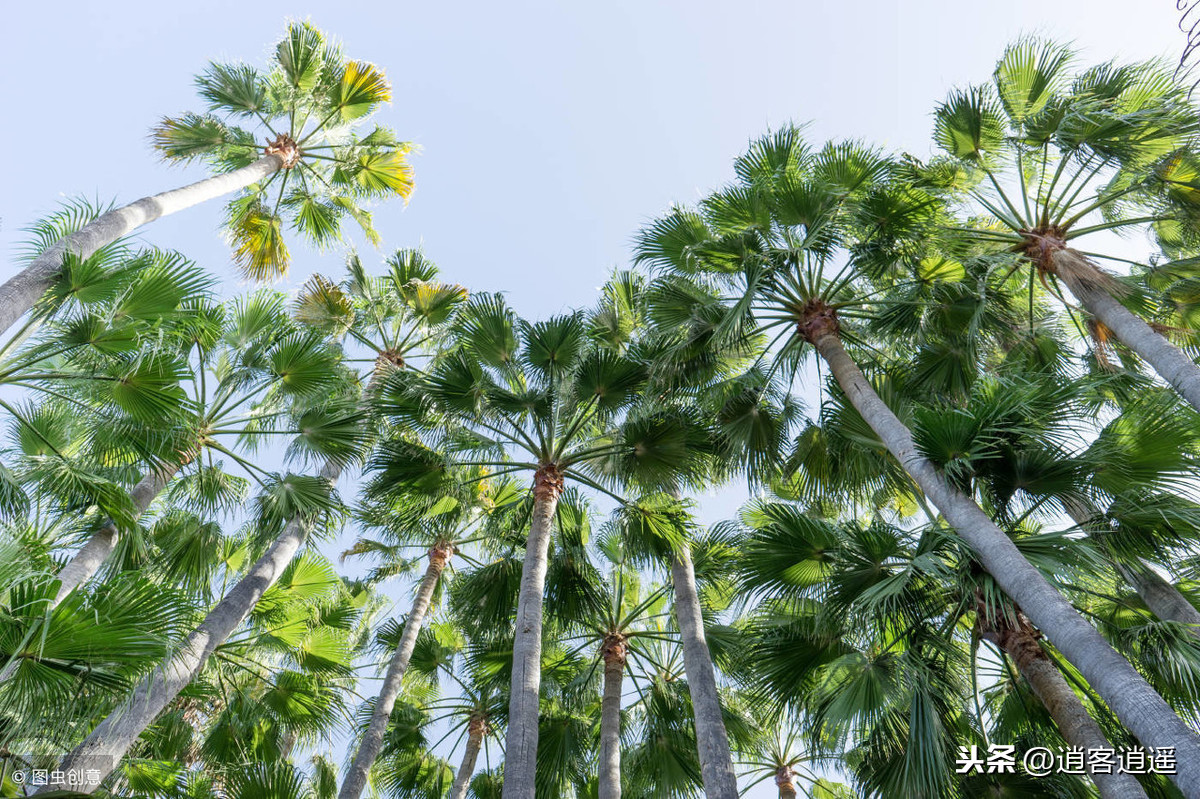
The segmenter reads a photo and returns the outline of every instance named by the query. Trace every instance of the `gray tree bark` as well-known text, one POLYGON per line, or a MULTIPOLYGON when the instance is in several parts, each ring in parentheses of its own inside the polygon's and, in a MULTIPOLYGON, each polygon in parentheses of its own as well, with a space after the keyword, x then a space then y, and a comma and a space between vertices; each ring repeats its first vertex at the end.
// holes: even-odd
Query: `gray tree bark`
POLYGON ((686 677, 692 702, 703 783, 707 799, 737 799, 739 795, 727 734, 723 721, 714 668, 706 640, 692 561, 685 542, 683 548, 673 556, 671 566, 675 614, 680 631, 686 677))
MULTIPOLYGON (((57 575, 60 585, 51 607, 55 607, 74 590, 90 580, 113 552, 119 539, 119 532, 114 522, 110 522, 94 533, 68 562, 57 575)), ((135 519, 142 515, 178 470, 178 466, 172 466, 163 471, 151 470, 130 491, 135 519)))
POLYGON ((601 712, 600 737, 600 760, 598 766, 598 799, 621 799, 621 782, 620 749, 622 688, 623 676, 626 663, 626 645, 624 637, 619 635, 610 635, 602 645, 601 653, 604 664, 604 677, 601 712))
POLYGON ((338 799, 358 799, 365 788, 369 773, 383 747, 384 735, 420 630, 442 572, 453 551, 452 545, 442 544, 430 548, 428 565, 404 627, 401 639, 391 659, 374 707, 371 719, 338 795, 338 799))
MULTIPOLYGON (((82 743, 66 756, 60 767, 64 771, 97 769, 102 779, 112 772, 129 748, 158 715, 195 677, 216 648, 225 641, 249 614, 267 589, 274 583, 296 554, 305 539, 305 524, 297 517, 290 520, 266 552, 249 571, 209 613, 201 624, 187 637, 178 651, 161 667, 140 681, 129 700, 103 720, 82 743)), ((328 462, 320 474, 322 478, 334 484, 341 472, 339 465, 328 462)), ((82 792, 92 794, 99 786, 93 785, 82 787, 82 792)), ((37 794, 47 793, 56 789, 46 785, 37 794)))
POLYGON ((813 343, 849 399, 891 453, 974 552, 980 563, 1076 668, 1122 721, 1146 747, 1174 748, 1179 762, 1177 773, 1169 776, 1186 797, 1200 799, 1200 739, 1126 660, 1102 638, 1022 555, 1015 545, 971 498, 949 485, 931 462, 916 450, 910 431, 889 409, 848 354, 834 331, 826 330, 812 336, 813 343))
POLYGON ((1122 576, 1131 584, 1150 610, 1160 619, 1174 621, 1188 625, 1191 633, 1200 639, 1200 612, 1184 596, 1177 587, 1162 577, 1151 568, 1143 564, 1142 566, 1119 566, 1122 576))
POLYGON ((477 759, 487 727, 487 720, 481 717, 473 717, 468 723, 468 737, 465 752, 449 795, 449 799, 466 799, 468 788, 474 772, 477 759))
POLYGON ((186 186, 141 199, 106 213, 49 247, 20 272, 0 286, 0 332, 5 331, 34 306, 50 286, 61 268, 64 256, 69 252, 85 258, 136 229, 156 219, 246 187, 267 177, 283 167, 281 156, 271 154, 235 171, 211 177, 186 186))
MULTIPOLYGON (((1157 574, 1151 567, 1143 563, 1123 564, 1113 558, 1113 564, 1124 579, 1130 584, 1152 613, 1160 619, 1186 624, 1193 635, 1200 638, 1200 612, 1184 596, 1177 587, 1157 574)), ((1079 528, 1087 529, 1092 520, 1100 514, 1099 510, 1090 505, 1072 502, 1067 504, 1067 513, 1079 528)), ((1102 536, 1099 540, 1100 547, 1107 552, 1102 536)))
POLYGON ((1172 344, 1141 318, 1126 308, 1106 291, 1101 288, 1082 281, 1073 275, 1064 271, 1060 276, 1073 294, 1092 315, 1110 329, 1118 339, 1141 357, 1196 410, 1200 412, 1200 368, 1181 350, 1172 344))
POLYGON ((535 799, 535 783, 538 736, 543 598, 553 520, 563 481, 554 468, 542 467, 535 478, 533 515, 523 565, 516 621, 508 723, 506 734, 503 799, 535 799))
MULTIPOLYGON (((981 636, 994 643, 1010 658, 1055 722, 1067 743, 1086 751, 1094 749, 1114 749, 1100 727, 1088 713, 1081 700, 1039 644, 1036 633, 1024 618, 1019 618, 1017 625, 1002 619, 998 624, 990 624, 980 616, 981 636)), ((1089 774, 1099 790, 1102 799, 1146 799, 1146 793, 1134 775, 1122 773, 1114 766, 1111 773, 1105 773, 1089 768, 1089 774)))

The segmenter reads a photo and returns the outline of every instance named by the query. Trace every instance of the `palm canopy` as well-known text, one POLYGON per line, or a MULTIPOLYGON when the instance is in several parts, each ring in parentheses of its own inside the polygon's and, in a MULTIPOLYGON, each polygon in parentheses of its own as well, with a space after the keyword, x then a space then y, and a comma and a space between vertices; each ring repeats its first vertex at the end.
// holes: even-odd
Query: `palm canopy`
POLYGON ((873 287, 856 280, 860 275, 845 262, 849 247, 857 241, 855 234, 876 233, 858 217, 868 215, 869 202, 894 201, 887 223, 896 228, 926 214, 929 199, 898 185, 898 166, 878 152, 854 142, 833 143, 814 153, 798 127, 789 127, 756 140, 735 165, 739 181, 706 197, 696 209, 676 208, 644 229, 637 238, 636 259, 660 272, 652 293, 664 299, 650 305, 660 327, 669 327, 680 312, 693 320, 692 340, 675 341, 676 350, 695 343, 701 335, 726 348, 743 347, 765 361, 769 352, 778 369, 789 376, 799 367, 805 344, 819 328, 834 324, 845 341, 865 345, 868 338, 853 323, 872 315, 873 287))
POLYGON ((659 486, 671 484, 702 458, 706 430, 692 414, 670 408, 644 409, 638 402, 649 377, 645 365, 632 356, 619 354, 589 338, 583 315, 578 313, 535 323, 519 320, 498 296, 478 295, 464 306, 455 325, 458 348, 432 367, 426 376, 392 373, 384 384, 379 405, 382 415, 431 432, 425 436, 444 456, 402 438, 385 444, 375 459, 380 481, 398 488, 423 480, 440 480, 442 456, 459 465, 485 470, 478 478, 525 471, 560 485, 570 479, 620 499, 611 489, 623 478, 659 486))
POLYGON ((401 368, 418 368, 416 361, 435 357, 440 347, 438 334, 444 331, 467 296, 467 290, 461 286, 439 282, 439 269, 420 249, 402 249, 385 259, 385 273, 378 275, 369 274, 356 253, 347 257, 345 278, 339 283, 317 274, 305 286, 295 303, 295 317, 302 326, 321 332, 351 352, 361 347, 367 351, 377 367, 386 364, 401 368))
MULTIPOLYGON (((957 748, 985 741, 1014 742, 1033 726, 1039 746, 1059 736, 1043 711, 1007 722, 983 711, 975 699, 980 674, 991 675, 991 667, 978 660, 978 625, 1016 617, 1016 610, 956 539, 935 527, 907 530, 880 521, 835 523, 809 515, 786 503, 761 501, 742 511, 743 546, 739 565, 743 589, 761 601, 747 620, 753 650, 746 659, 749 689, 761 702, 802 714, 804 736, 815 753, 841 753, 862 789, 887 795, 961 795, 997 778, 985 775, 955 783, 952 764, 957 748)), ((1078 550, 1059 534, 1027 535, 1019 545, 1048 574, 1083 575, 1078 550)), ((1080 791, 1069 785, 1042 785, 1041 791, 1080 791)))
POLYGON ((955 91, 936 109, 934 138, 951 160, 934 160, 923 174, 929 187, 961 191, 967 207, 990 215, 964 231, 991 241, 1012 243, 1014 252, 1026 252, 1035 268, 1052 275, 1055 264, 1038 257, 1043 236, 1066 242, 1103 231, 1150 224, 1167 252, 1191 251, 1197 239, 1196 208, 1193 196, 1200 118, 1166 65, 1152 62, 1120 65, 1111 62, 1073 71, 1076 55, 1068 47, 1037 39, 1023 39, 1006 48, 989 83, 955 91))
POLYGON ((1084 321, 1100 349, 1118 342, 1138 354, 1197 408, 1200 372, 1169 339, 1194 349, 1190 300, 1199 217, 1196 193, 1200 117, 1170 70, 1157 62, 1120 65, 1111 62, 1074 70, 1075 54, 1063 45, 1026 38, 1007 48, 989 83, 952 93, 936 111, 935 140, 948 156, 913 166, 917 183, 969 216, 967 220, 947 223, 946 229, 994 252, 996 274, 1006 276, 1025 268, 1031 295, 1036 277, 1074 313, 1076 307, 1061 293, 1061 281, 1091 317, 1084 321), (1101 234, 1108 231, 1125 234, 1141 228, 1151 230, 1162 255, 1130 260, 1113 251, 1101 234), (1126 278, 1108 272, 1099 262, 1133 270, 1126 278))
POLYGON ((357 222, 372 243, 379 240, 363 201, 391 196, 408 197, 413 187, 407 156, 412 146, 397 139, 391 130, 377 126, 365 134, 355 129, 391 97, 391 89, 381 69, 369 63, 345 59, 340 46, 308 22, 290 23, 265 72, 247 64, 212 63, 196 81, 200 96, 210 104, 206 113, 190 113, 163 120, 153 132, 152 141, 165 158, 178 161, 204 160, 223 173, 251 164, 264 153, 277 156, 282 167, 229 203, 227 223, 237 265, 249 277, 262 280, 286 273, 290 259, 282 228, 285 216, 294 230, 322 248, 342 239, 342 222, 348 217, 357 222))

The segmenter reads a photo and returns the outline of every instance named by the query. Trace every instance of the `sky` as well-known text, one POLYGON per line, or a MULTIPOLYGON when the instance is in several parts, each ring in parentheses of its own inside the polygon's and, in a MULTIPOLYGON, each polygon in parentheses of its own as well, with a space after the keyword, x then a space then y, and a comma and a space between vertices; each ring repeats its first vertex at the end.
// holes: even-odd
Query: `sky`
MULTIPOLYGON (((533 319, 591 303, 609 271, 629 265, 631 241, 638 228, 676 203, 690 203, 732 178, 731 162, 753 136, 790 121, 811 123, 812 140, 852 137, 922 157, 931 154, 932 109, 951 87, 986 80, 1005 44, 1026 32, 1075 43, 1087 62, 1180 56, 1186 41, 1173 0, 1015 0, 967 3, 888 0, 715 3, 711 0, 586 3, 386 2, 79 2, 6 3, 4 44, 0 51, 0 148, 0 280, 12 274, 22 228, 73 195, 126 202, 201 178, 203 168, 170 166, 155 159, 147 132, 161 116, 202 109, 191 80, 211 60, 241 60, 261 65, 288 18, 308 19, 343 42, 347 56, 380 64, 393 82, 394 101, 376 119, 420 147, 413 159, 417 188, 407 206, 394 202, 376 208, 376 223, 385 241, 379 254, 357 243, 368 266, 398 247, 422 246, 448 279, 479 290, 504 291, 518 312, 533 319)), ((218 229, 221 205, 214 203, 159 221, 142 231, 145 242, 180 250, 219 277, 225 296, 247 289, 232 270, 218 229)), ((340 277, 345 251, 314 252, 297 243, 291 275, 279 288, 292 291, 314 272, 340 277)), ((710 520, 733 514, 742 495, 728 491, 703 501, 710 520)), ((748 796, 773 795, 763 786, 748 796)))

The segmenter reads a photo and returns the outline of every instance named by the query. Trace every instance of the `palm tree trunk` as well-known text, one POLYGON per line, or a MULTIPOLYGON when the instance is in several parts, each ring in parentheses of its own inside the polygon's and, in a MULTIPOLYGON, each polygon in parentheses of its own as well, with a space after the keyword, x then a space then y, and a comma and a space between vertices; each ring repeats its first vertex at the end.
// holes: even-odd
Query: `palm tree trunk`
POLYGON ((1105 290, 1081 279, 1072 272, 1064 270, 1059 275, 1084 308, 1113 332, 1116 338, 1139 355, 1195 409, 1200 412, 1200 368, 1181 350, 1173 345, 1141 318, 1126 308, 1105 290))
POLYGON ((714 668, 706 640, 692 561, 686 543, 672 558, 671 573, 675 600, 674 607, 682 643, 685 671, 692 703, 703 783, 707 799, 737 799, 739 795, 727 734, 723 721, 714 668))
MULTIPOLYGON (((1114 749, 1097 722, 1089 715, 1081 700, 1039 644, 1037 634, 1023 614, 1019 614, 1016 623, 1006 619, 987 620, 985 612, 977 614, 983 638, 996 644, 1012 661, 1050 715, 1067 742, 1086 751, 1097 749, 1114 749)), ((1133 774, 1116 773, 1120 769, 1113 768, 1111 774, 1088 770, 1103 799, 1146 799, 1146 792, 1133 774)))
MULTIPOLYGON (((71 592, 91 579, 116 548, 120 532, 112 521, 93 534, 57 575, 60 585, 51 607, 57 606, 71 592)), ((161 471, 152 469, 130 490, 135 520, 142 515, 178 470, 178 466, 170 466, 161 471)))
POLYGON ((383 747, 384 735, 425 615, 431 603, 434 591, 444 568, 454 549, 450 543, 438 543, 429 550, 429 562, 406 622, 398 645, 392 657, 374 707, 371 719, 338 795, 338 799, 358 799, 365 787, 369 773, 383 747))
MULTIPOLYGON (((1193 635, 1200 638, 1200 613, 1173 584, 1163 578, 1147 565, 1140 562, 1124 564, 1109 555, 1117 571, 1133 588, 1152 613, 1160 619, 1186 624, 1193 635)), ((1067 513, 1079 528, 1087 529, 1091 521, 1100 514, 1095 507, 1077 501, 1066 503, 1067 513)), ((1101 535, 1096 539, 1102 550, 1109 554, 1101 535)))
POLYGON ((793 773, 790 767, 785 765, 777 768, 774 779, 778 789, 779 795, 779 799, 797 799, 797 793, 793 779, 793 773))
POLYGON ((1124 658, 1115 651, 1021 554, 1015 544, 1003 533, 972 499, 948 484, 933 464, 916 450, 910 431, 889 409, 845 350, 833 326, 812 333, 809 337, 855 408, 926 495, 969 546, 985 569, 1078 670, 1120 719, 1146 747, 1174 747, 1179 763, 1177 773, 1169 776, 1186 796, 1200 799, 1200 739, 1124 658))
POLYGON ((466 799, 468 788, 475 769, 477 759, 487 727, 487 720, 482 717, 473 716, 468 723, 468 738, 465 752, 454 782, 449 795, 449 799, 466 799))
MULTIPOLYGON (((294 557, 306 535, 305 525, 300 517, 293 517, 265 553, 185 640, 179 650, 160 668, 143 679, 125 704, 108 715, 77 748, 66 756, 60 767, 63 771, 99 769, 101 780, 110 773, 140 735, 167 705, 192 681, 216 648, 224 642, 251 612, 263 594, 277 579, 294 557)), ((334 484, 342 469, 330 461, 322 470, 321 477, 334 484)), ((86 793, 93 793, 99 785, 91 784, 82 790, 86 793)), ((53 790, 52 786, 45 786, 38 794, 53 790)))
POLYGON ((618 633, 607 636, 600 650, 604 663, 604 678, 600 732, 600 756, 598 780, 598 799, 621 799, 620 741, 622 689, 623 674, 626 663, 626 638, 618 633))
POLYGON ((1175 585, 1163 578, 1147 565, 1140 566, 1118 566, 1120 573, 1130 583, 1147 606, 1158 618, 1186 624, 1193 635, 1200 638, 1200 612, 1184 596, 1175 585))
POLYGON ((284 166, 281 156, 271 154, 235 171, 211 177, 183 187, 147 197, 105 213, 82 228, 58 241, 35 258, 27 267, 0 286, 0 332, 7 330, 37 302, 50 286, 62 265, 63 258, 69 251, 84 260, 103 247, 156 219, 246 187, 275 173, 284 166))
POLYGON ((535 799, 535 784, 538 737, 543 599, 552 523, 563 481, 556 467, 549 465, 538 470, 534 483, 534 505, 523 565, 516 620, 510 702, 505 749, 505 763, 502 799, 535 799))

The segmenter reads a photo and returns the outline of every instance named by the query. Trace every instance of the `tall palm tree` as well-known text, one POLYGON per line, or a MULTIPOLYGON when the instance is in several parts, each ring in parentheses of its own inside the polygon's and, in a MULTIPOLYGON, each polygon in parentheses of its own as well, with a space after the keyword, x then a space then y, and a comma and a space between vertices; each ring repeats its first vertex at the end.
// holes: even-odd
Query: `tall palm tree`
MULTIPOLYGON (((1025 38, 1008 47, 998 63, 991 83, 953 92, 936 112, 935 138, 960 174, 952 180, 955 188, 968 185, 962 204, 987 216, 958 227, 965 234, 1015 258, 1005 270, 1028 269, 1030 284, 1038 276, 1057 294, 1060 281, 1098 324, 1092 327, 1100 344, 1112 338, 1133 350, 1196 409, 1200 411, 1200 370, 1188 355, 1167 339, 1173 333, 1187 340, 1189 332, 1143 319, 1138 313, 1154 312, 1133 282, 1116 277, 1100 267, 1096 259, 1133 264, 1154 275, 1154 268, 1101 251, 1104 231, 1127 232, 1138 226, 1149 226, 1167 256, 1192 253, 1196 236, 1195 183, 1200 165, 1197 148, 1200 120, 1186 92, 1164 65, 1152 63, 1117 65, 1111 62, 1071 73, 1075 55, 1066 46, 1025 38), (1092 250, 1081 249, 1084 236, 1098 239, 1092 250)), ((934 162, 931 172, 947 166, 934 162)))
MULTIPOLYGON (((785 702, 799 702, 831 730, 837 729, 837 715, 871 694, 866 685, 855 685, 853 680, 880 681, 873 690, 888 690, 885 685, 904 684, 900 675, 911 668, 916 678, 926 666, 942 661, 948 678, 931 681, 929 689, 944 692, 936 697, 900 699, 901 703, 930 701, 942 706, 942 720, 925 719, 922 726, 913 721, 910 731, 930 740, 908 741, 917 758, 943 756, 967 734, 953 707, 967 700, 960 655, 930 647, 938 636, 962 638, 963 619, 974 616, 973 634, 994 643, 1014 664, 1070 745, 1085 748, 1114 748, 1043 646, 1026 618, 999 594, 991 580, 971 567, 969 557, 957 563, 954 540, 927 529, 909 533, 884 524, 836 526, 779 503, 750 505, 742 517, 748 526, 743 560, 746 589, 767 594, 779 608, 761 615, 756 628, 769 637, 771 626, 790 616, 806 623, 811 652, 792 659, 790 680, 781 669, 790 667, 772 644, 764 641, 762 653, 749 659, 769 690, 785 702), (860 664, 847 645, 860 645, 856 627, 880 637, 860 664)), ((1102 796, 1145 797, 1146 793, 1132 774, 1092 774, 1102 796)), ((925 768, 898 769, 891 779, 909 780, 907 791, 918 795, 950 777, 947 769, 925 768)), ((1065 548, 1059 555, 1059 570, 1069 569, 1065 548)), ((895 782, 889 790, 898 792, 903 782, 895 782)), ((879 712, 867 710, 862 719, 879 712)), ((1042 540, 1043 559, 1048 548, 1042 540)))
MULTIPOLYGON (((267 437, 282 435, 298 436, 295 445, 307 452, 336 451, 351 444, 337 424, 350 413, 345 407, 329 406, 328 395, 338 387, 337 356, 318 335, 293 323, 285 313, 285 298, 278 293, 263 292, 233 301, 228 308, 196 305, 177 342, 186 361, 177 374, 186 387, 187 398, 179 405, 175 428, 167 435, 165 448, 130 492, 134 519, 142 515, 181 470, 194 488, 209 491, 236 491, 234 480, 213 462, 213 453, 230 458, 255 481, 265 474, 242 449, 251 449, 267 437)), ((111 521, 92 533, 59 573, 58 601, 92 578, 119 545, 119 526, 111 521)))
POLYGON ((577 630, 567 630, 562 639, 577 650, 593 649, 596 653, 595 665, 603 674, 600 714, 597 795, 601 799, 619 799, 622 794, 621 750, 624 689, 628 667, 632 664, 651 671, 662 667, 655 663, 655 647, 646 645, 655 642, 674 642, 674 637, 665 623, 670 614, 666 607, 667 585, 643 585, 631 558, 626 555, 626 542, 620 539, 622 524, 618 521, 599 549, 610 568, 606 587, 594 589, 601 599, 600 606, 583 619, 577 630))
MULTIPOLYGON (((111 714, 63 762, 78 762, 99 755, 117 762, 141 731, 187 685, 216 649, 237 628, 294 558, 315 519, 328 514, 332 505, 330 493, 344 467, 357 456, 365 431, 335 423, 326 429, 351 433, 351 440, 312 446, 304 440, 309 431, 303 431, 294 444, 297 452, 327 459, 316 478, 291 477, 269 483, 263 511, 275 538, 261 557, 189 635, 180 650, 157 672, 142 681, 128 702, 128 711, 111 714)), ((425 285, 420 275, 429 275, 430 264, 412 255, 399 254, 393 268, 393 279, 405 277, 405 265, 419 264, 417 272, 395 286, 403 295, 391 301, 392 319, 373 318, 372 324, 381 330, 404 331, 402 345, 408 347, 412 336, 428 330, 426 316, 443 321, 462 289, 425 285), (404 291, 420 299, 406 303, 404 291)), ((316 307, 332 308, 346 323, 335 327, 342 333, 353 328, 357 318, 354 304, 339 303, 335 285, 318 281, 298 302, 297 317, 317 323, 330 321, 330 314, 315 314, 316 307)), ((377 380, 396 370, 396 360, 378 352, 369 361, 373 366, 365 393, 369 398, 377 380)), ((369 279, 351 262, 352 279, 358 286, 387 283, 387 279, 369 279)), ((336 405, 347 392, 341 390, 330 399, 336 405)), ((428 339, 425 335, 411 345, 420 346, 428 339)))
MULTIPOLYGON (((175 652, 141 680, 122 706, 112 712, 92 730, 88 737, 64 758, 61 769, 84 768, 83 764, 99 764, 100 778, 105 777, 114 769, 139 736, 194 678, 219 646, 228 639, 285 571, 315 524, 336 509, 331 487, 341 470, 341 460, 330 460, 316 478, 292 475, 267 483, 267 489, 259 498, 258 525, 270 543, 263 554, 187 636, 175 652)), ((99 786, 91 785, 88 792, 93 792, 99 786)))
MULTIPOLYGON (((743 754, 739 764, 745 767, 750 778, 747 788, 770 779, 775 784, 779 799, 797 799, 798 794, 797 781, 805 782, 815 787, 822 781, 809 766, 815 759, 805 751, 798 732, 802 723, 784 713, 773 719, 773 724, 765 725, 757 730, 759 734, 752 750, 743 754)), ((831 791, 836 790, 835 784, 826 782, 825 787, 831 791)), ((757 716, 765 721, 766 713, 761 713, 757 716)))
POLYGON ((394 556, 399 546, 424 546, 427 550, 427 564, 374 703, 371 719, 363 734, 339 793, 339 799, 357 799, 365 789, 372 766, 382 750, 388 722, 424 622, 443 572, 461 546, 471 540, 471 533, 488 509, 506 505, 515 493, 511 485, 502 482, 497 485, 474 486, 476 491, 461 494, 448 503, 446 495, 396 497, 385 489, 383 501, 367 504, 364 515, 366 520, 396 541, 395 545, 361 538, 346 554, 387 553, 394 556))
MULTIPOLYGON (((0 404, 22 428, 13 432, 28 443, 25 451, 42 450, 41 466, 30 465, 29 473, 53 493, 91 491, 95 503, 115 518, 127 521, 137 513, 119 484, 121 470, 99 466, 145 458, 157 433, 179 415, 181 364, 176 339, 180 326, 194 305, 203 303, 210 281, 180 254, 153 250, 133 251, 119 242, 87 259, 69 263, 54 281, 38 312, 0 346, 0 404), (49 412, 50 406, 40 404, 36 423, 12 396, 15 392, 54 404, 61 412, 49 412), (74 458, 65 455, 65 430, 55 420, 72 428, 74 458), (116 428, 126 432, 121 438, 107 434, 116 428)), ((72 204, 36 226, 35 238, 44 240, 71 226, 87 208, 72 204)), ((5 512, 20 514, 24 501, 8 469, 0 470, 5 512)))
MULTIPOLYGON (((376 382, 391 369, 418 368, 417 361, 438 355, 437 333, 444 329, 467 294, 463 287, 437 282, 438 267, 419 250, 399 250, 385 261, 387 272, 378 276, 368 275, 356 254, 348 257, 347 276, 339 285, 319 275, 310 280, 296 304, 298 320, 338 340, 351 350, 366 348, 366 359, 375 369, 364 397, 364 409, 369 409, 376 382)), ((433 523, 441 532, 430 539, 428 569, 406 623, 406 632, 393 657, 369 722, 338 796, 343 798, 361 796, 372 764, 381 750, 386 725, 423 618, 442 571, 454 551, 454 539, 464 506, 459 506, 460 513, 433 523)), ((408 522, 418 504, 412 497, 400 497, 399 507, 408 506, 408 522)), ((431 511, 428 501, 420 507, 431 511)))
POLYGON ((99 215, 42 248, 23 270, 0 286, 0 330, 7 330, 39 300, 67 261, 86 258, 145 224, 207 200, 244 190, 230 205, 228 223, 238 265, 248 275, 262 280, 287 270, 288 256, 282 230, 281 210, 289 215, 294 228, 321 246, 340 238, 340 220, 349 214, 376 240, 369 213, 359 206, 361 199, 396 195, 407 198, 412 188, 407 145, 398 141, 390 130, 378 126, 364 136, 351 129, 392 97, 384 74, 372 64, 344 59, 339 46, 306 21, 290 23, 265 73, 245 64, 213 64, 196 80, 202 97, 210 103, 209 112, 164 119, 152 134, 154 143, 167 159, 186 161, 199 158, 210 162, 219 174, 193 184, 146 198, 99 215), (258 134, 229 121, 249 120, 262 127, 258 134))
MULTIPOLYGON (((816 154, 809 153, 797 130, 787 130, 760 140, 736 164, 741 183, 705 199, 701 213, 677 209, 642 233, 638 257, 671 273, 673 282, 695 286, 695 293, 709 296, 709 305, 731 309, 723 334, 742 338, 757 325, 775 337, 775 349, 766 353, 783 366, 798 364, 807 348, 815 350, 857 412, 1006 592, 1079 670, 1128 727, 1148 746, 1176 747, 1178 751, 1200 753, 1200 740, 1151 687, 1023 556, 1014 543, 972 499, 953 485, 915 445, 911 431, 884 401, 842 343, 860 341, 850 323, 870 310, 864 307, 871 291, 861 289, 852 264, 831 273, 831 262, 845 240, 841 232, 858 206, 875 218, 880 210, 863 199, 892 200, 889 224, 901 224, 915 206, 923 212, 926 204, 905 185, 893 189, 884 178, 891 167, 887 160, 853 145, 830 145, 816 154)), ((1174 780, 1184 791, 1200 794, 1200 760, 1195 768, 1182 766, 1174 780)))
POLYGON ((603 483, 631 474, 649 483, 661 481, 675 459, 686 467, 692 457, 685 446, 699 427, 684 415, 660 411, 630 413, 646 375, 642 365, 589 337, 582 314, 557 317, 542 323, 520 322, 498 297, 476 296, 463 310, 458 322, 461 351, 442 360, 423 381, 407 381, 402 373, 393 373, 381 403, 386 413, 435 428, 433 451, 402 439, 385 444, 378 457, 381 477, 399 486, 431 480, 439 482, 446 462, 470 469, 490 469, 496 475, 522 472, 532 475, 532 508, 518 601, 513 673, 506 745, 504 797, 532 799, 535 790, 543 621, 543 597, 555 508, 568 480, 615 497, 603 483))
MULTIPOLYGON (((640 330, 633 324, 630 336, 646 353, 656 379, 651 390, 658 402, 693 409, 709 422, 710 443, 704 450, 708 482, 722 482, 734 474, 744 475, 752 487, 760 485, 775 469, 799 408, 775 380, 752 363, 759 342, 753 336, 725 337, 718 335, 723 313, 684 286, 659 282, 622 304, 609 300, 610 307, 629 308, 624 315, 651 323, 640 330)), ((708 645, 691 548, 694 528, 678 508, 661 508, 668 512, 658 525, 662 531, 683 522, 665 549, 657 548, 668 564, 674 596, 673 607, 680 633, 706 794, 731 799, 738 795, 736 776, 713 664, 708 645)), ((678 502, 688 478, 681 472, 672 493, 678 502)))

